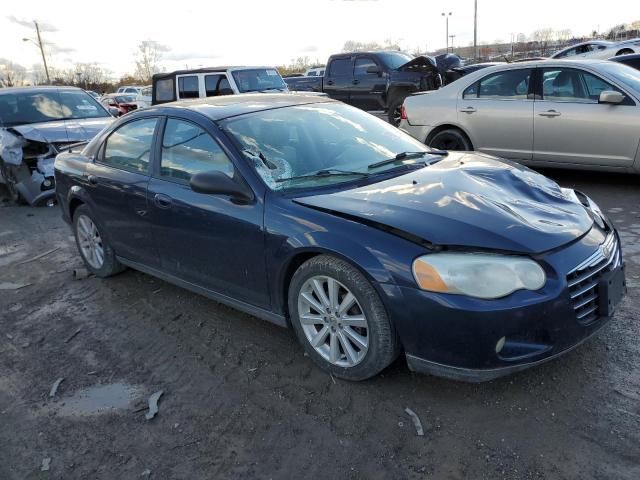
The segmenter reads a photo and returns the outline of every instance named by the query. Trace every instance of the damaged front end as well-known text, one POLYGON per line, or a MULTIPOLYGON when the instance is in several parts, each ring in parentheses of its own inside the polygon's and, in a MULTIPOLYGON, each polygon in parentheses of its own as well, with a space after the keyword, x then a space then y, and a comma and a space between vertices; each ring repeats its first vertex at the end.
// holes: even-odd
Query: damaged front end
POLYGON ((48 142, 41 136, 31 136, 25 135, 13 128, 0 129, 0 181, 6 185, 12 200, 16 202, 24 202, 34 206, 44 205, 51 206, 55 204, 54 160, 57 154, 71 143, 76 142, 64 142, 54 143, 48 142))

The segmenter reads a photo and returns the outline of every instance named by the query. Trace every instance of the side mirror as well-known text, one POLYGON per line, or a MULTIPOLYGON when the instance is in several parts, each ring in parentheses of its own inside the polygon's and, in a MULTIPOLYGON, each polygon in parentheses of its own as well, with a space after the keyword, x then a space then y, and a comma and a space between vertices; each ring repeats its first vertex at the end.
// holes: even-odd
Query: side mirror
POLYGON ((375 74, 379 75, 382 73, 382 69, 378 66, 377 65, 375 66, 371 66, 367 68, 366 73, 369 74, 375 74))
POLYGON ((624 94, 616 91, 609 90, 605 90, 600 93, 599 98, 599 103, 610 104, 619 104, 623 102, 625 98, 624 94))
POLYGON ((109 106, 108 109, 109 112, 112 116, 117 117, 118 117, 120 112, 119 112, 118 108, 111 106, 109 106))
POLYGON ((209 171, 197 173, 193 175, 190 180, 190 187, 194 192, 206 194, 219 194, 228 195, 235 198, 247 201, 252 199, 253 195, 248 187, 219 171, 209 171))

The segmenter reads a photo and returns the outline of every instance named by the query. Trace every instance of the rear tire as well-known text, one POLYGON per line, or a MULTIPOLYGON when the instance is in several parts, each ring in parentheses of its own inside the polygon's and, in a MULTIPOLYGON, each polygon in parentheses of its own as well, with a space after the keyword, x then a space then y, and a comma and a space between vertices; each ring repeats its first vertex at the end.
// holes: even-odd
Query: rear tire
POLYGON ((631 54, 635 52, 631 49, 626 48, 628 49, 623 49, 617 52, 615 56, 625 55, 627 54, 631 54))
POLYGON ((364 275, 348 263, 331 255, 320 255, 309 260, 299 267, 292 278, 288 294, 288 302, 291 324, 301 345, 314 362, 323 370, 337 377, 354 381, 364 380, 374 376, 388 366, 399 354, 399 343, 378 294, 364 275))
POLYGON ((437 133, 427 142, 429 146, 435 149, 442 150, 465 151, 472 151, 473 147, 464 133, 456 128, 448 128, 437 133))
POLYGON ((96 276, 104 278, 114 275, 121 272, 126 268, 117 259, 114 251, 104 236, 89 207, 85 205, 81 205, 74 211, 73 222, 73 229, 77 247, 87 270, 96 276))

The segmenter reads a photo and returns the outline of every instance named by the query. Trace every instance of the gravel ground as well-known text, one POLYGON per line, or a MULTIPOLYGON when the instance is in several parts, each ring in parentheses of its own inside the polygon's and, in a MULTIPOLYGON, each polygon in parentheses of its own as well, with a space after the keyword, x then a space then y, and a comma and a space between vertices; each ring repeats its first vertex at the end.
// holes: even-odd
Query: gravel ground
POLYGON ((0 201, 0 479, 179 479, 238 478, 495 479, 563 478, 570 479, 640 479, 640 327, 637 319, 640 309, 640 193, 637 176, 546 171, 564 186, 576 187, 590 194, 616 222, 624 244, 629 293, 613 321, 591 340, 563 358, 507 378, 480 385, 466 384, 410 373, 401 359, 370 382, 350 383, 331 378, 314 367, 290 332, 132 270, 105 281, 94 277, 75 280, 71 271, 82 266, 69 230, 56 209, 17 207, 0 201), (148 396, 162 389, 158 416, 146 421, 148 396), (410 417, 403 411, 409 406, 422 420, 426 435, 417 436, 410 417), (64 378, 52 398, 49 391, 58 378, 64 378))

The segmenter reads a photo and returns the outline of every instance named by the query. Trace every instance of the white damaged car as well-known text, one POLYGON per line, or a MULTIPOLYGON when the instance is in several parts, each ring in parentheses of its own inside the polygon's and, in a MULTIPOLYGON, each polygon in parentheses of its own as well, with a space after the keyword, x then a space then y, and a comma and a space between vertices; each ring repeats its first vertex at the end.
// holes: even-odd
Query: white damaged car
POLYGON ((75 145, 88 142, 114 119, 113 115, 82 89, 70 87, 20 87, 0 89, 0 182, 5 184, 12 200, 33 205, 51 205, 55 200, 54 159, 58 153, 75 145))

